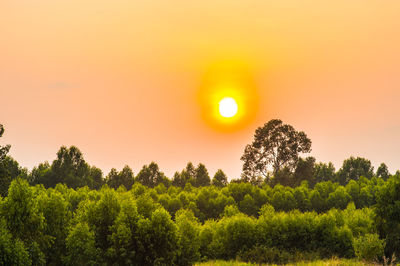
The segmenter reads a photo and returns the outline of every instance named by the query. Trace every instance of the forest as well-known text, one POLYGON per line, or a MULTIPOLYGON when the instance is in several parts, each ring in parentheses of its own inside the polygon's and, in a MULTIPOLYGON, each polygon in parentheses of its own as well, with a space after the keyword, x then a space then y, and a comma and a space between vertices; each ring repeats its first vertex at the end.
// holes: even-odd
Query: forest
MULTIPOLYGON (((356 258, 361 261, 378 262, 396 260, 396 256, 400 256, 400 171, 390 174, 387 167, 383 162, 376 171, 368 159, 357 157, 345 159, 340 169, 336 170, 332 163, 317 163, 314 157, 299 157, 311 150, 311 141, 304 132, 299 132, 277 120, 272 120, 256 130, 253 142, 246 146, 243 157, 243 175, 237 179, 229 179, 221 169, 211 176, 204 164, 193 165, 190 161, 186 167, 169 178, 159 168, 155 162, 145 165, 136 175, 128 165, 120 170, 112 169, 105 177, 100 169, 87 163, 78 147, 61 147, 53 163, 43 162, 29 171, 8 155, 10 145, 0 146, 0 265, 191 265, 196 262, 220 259, 247 261, 255 263, 284 263, 336 257, 341 258, 356 258)), ((0 125, 0 138, 5 129, 0 125)))

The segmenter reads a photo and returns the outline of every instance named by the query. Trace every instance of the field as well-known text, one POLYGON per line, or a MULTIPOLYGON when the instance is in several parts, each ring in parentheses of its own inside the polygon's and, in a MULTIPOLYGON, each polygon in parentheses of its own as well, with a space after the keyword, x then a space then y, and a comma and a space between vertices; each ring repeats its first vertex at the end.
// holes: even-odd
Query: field
MULTIPOLYGON (((372 265, 377 265, 379 264, 370 263, 353 259, 341 259, 331 258, 333 259, 323 260, 319 260, 311 262, 305 262, 291 263, 285 265, 307 266, 345 266, 372 265)), ((195 266, 249 266, 258 265, 260 264, 255 264, 236 261, 227 261, 217 260, 215 261, 211 261, 200 263, 196 263, 195 266)), ((265 265, 278 265, 276 264, 262 264, 265 265)))

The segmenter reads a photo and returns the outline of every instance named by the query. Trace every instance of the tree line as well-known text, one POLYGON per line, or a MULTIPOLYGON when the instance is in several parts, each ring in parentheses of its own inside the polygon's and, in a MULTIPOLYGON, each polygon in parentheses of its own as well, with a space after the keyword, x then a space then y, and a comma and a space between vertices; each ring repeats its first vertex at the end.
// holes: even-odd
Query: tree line
MULTIPOLYGON (((352 157, 344 161, 343 165, 337 172, 332 164, 316 163, 312 157, 300 158, 299 149, 289 156, 285 146, 291 150, 297 147, 291 137, 305 139, 306 135, 292 132, 293 128, 275 120, 272 129, 283 127, 278 133, 271 129, 271 121, 258 130, 264 134, 265 140, 246 146, 242 178, 229 182, 222 170, 218 170, 212 179, 203 163, 196 166, 189 162, 183 171, 175 173, 172 179, 166 177, 155 162, 144 166, 136 176, 128 165, 120 171, 114 169, 104 178, 101 169, 87 164, 77 147, 61 147, 53 163, 42 163, 29 172, 8 155, 9 146, 0 147, 0 222, 0 265, 74 265, 79 263, 86 265, 190 265, 197 261, 212 259, 239 259, 259 263, 285 263, 291 261, 332 257, 357 257, 361 259, 372 260, 400 253, 400 173, 391 176, 383 163, 375 173, 368 159, 352 157), (269 147, 274 147, 269 151, 264 151, 269 147)), ((307 141, 301 151, 309 151, 307 141)), ((0 126, 0 137, 5 130, 0 126)))
MULTIPOLYGON (((19 178, 12 181, 6 197, 0 199, 0 265, 190 265, 197 261, 213 259, 239 259, 259 263, 284 263, 298 260, 328 258, 334 256, 348 258, 357 257, 371 261, 399 251, 399 204, 400 176, 392 176, 386 181, 380 180, 375 187, 372 182, 364 185, 376 190, 374 197, 375 203, 370 206, 357 207, 352 198, 346 200, 347 205, 332 207, 320 212, 296 208, 304 203, 304 199, 292 197, 292 210, 287 210, 287 197, 293 188, 280 186, 260 188, 247 183, 231 184, 224 188, 218 188, 213 186, 197 188, 187 185, 184 189, 172 186, 167 189, 162 183, 151 189, 137 182, 129 192, 122 186, 116 190, 105 185, 99 190, 92 190, 87 187, 72 189, 61 183, 47 189, 42 185, 30 186, 26 180, 19 178), (272 189, 276 189, 271 202, 268 196, 272 189)), ((351 188, 339 186, 346 191, 351 188)))
MULTIPOLYGON (((188 184, 194 187, 213 186, 224 187, 229 184, 227 175, 220 169, 211 177, 205 165, 201 163, 196 166, 189 162, 183 170, 174 174, 172 178, 168 178, 160 169, 157 163, 152 162, 148 165, 144 165, 140 171, 135 175, 132 169, 127 165, 119 171, 113 168, 105 177, 101 169, 90 165, 85 161, 80 150, 75 145, 68 148, 63 146, 57 153, 57 157, 51 164, 47 162, 41 163, 30 171, 20 166, 18 162, 6 154, 0 162, 0 194, 5 196, 12 180, 18 177, 24 178, 32 185, 41 184, 48 188, 54 187, 61 182, 71 188, 77 188, 87 186, 91 189, 99 189, 106 184, 110 187, 116 189, 122 185, 129 190, 133 184, 138 183, 152 188, 162 183, 167 187, 174 186, 183 188, 188 184)), ((387 180, 390 174, 386 165, 382 163, 375 172, 371 163, 368 159, 351 157, 345 160, 341 168, 337 172, 332 163, 316 163, 314 157, 299 158, 293 173, 285 169, 279 171, 273 176, 268 176, 264 178, 248 179, 244 177, 237 179, 232 179, 229 183, 248 183, 261 187, 265 185, 273 186, 280 185, 296 188, 305 182, 312 188, 318 183, 328 181, 341 185, 345 185, 352 181, 357 181, 362 177, 370 178, 377 177, 387 180)))
MULTIPOLYGON (((320 182, 327 181, 337 182, 341 185, 346 185, 352 180, 357 181, 361 176, 369 178, 373 176, 380 177, 386 180, 390 175, 387 167, 383 162, 378 168, 376 172, 368 159, 357 157, 351 157, 345 160, 341 168, 337 171, 332 163, 317 163, 314 157, 301 157, 300 155, 311 151, 311 141, 304 132, 295 130, 292 126, 284 124, 281 120, 274 119, 256 130, 253 142, 246 146, 242 157, 243 165, 243 170, 241 178, 231 180, 231 182, 243 182, 261 186, 265 184, 272 186, 279 185, 296 187, 306 180, 311 187, 320 182)), ((183 170, 174 174, 172 178, 168 178, 159 168, 158 164, 154 162, 143 166, 136 176, 128 165, 118 172, 114 167, 105 177, 100 168, 90 165, 84 160, 82 152, 75 146, 68 147, 62 146, 57 153, 57 157, 51 164, 47 162, 41 163, 30 171, 22 167, 11 157, 6 155, 11 145, 7 145, 0 148, 0 194, 5 195, 10 182, 18 176, 25 178, 33 185, 42 184, 47 188, 53 187, 57 184, 62 183, 72 188, 87 186, 92 189, 99 189, 105 184, 116 189, 122 185, 129 190, 136 181, 148 187, 154 187, 162 183, 167 187, 171 186, 185 187, 188 183, 195 187, 214 185, 221 188, 228 184, 228 177, 220 168, 211 178, 205 165, 201 163, 196 166, 189 162, 183 170)), ((0 124, 0 138, 5 129, 0 124)))

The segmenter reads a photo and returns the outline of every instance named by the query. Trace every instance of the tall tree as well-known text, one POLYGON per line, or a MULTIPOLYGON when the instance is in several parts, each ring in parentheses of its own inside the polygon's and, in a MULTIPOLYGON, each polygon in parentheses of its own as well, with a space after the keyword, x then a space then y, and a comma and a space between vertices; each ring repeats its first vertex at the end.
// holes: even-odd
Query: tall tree
POLYGON ((381 163, 381 164, 378 168, 376 174, 377 177, 380 177, 384 179, 385 180, 389 178, 390 174, 388 168, 385 163, 381 163))
POLYGON ((212 180, 212 185, 219 187, 225 187, 228 183, 227 177, 224 172, 220 169, 218 169, 214 176, 212 180))
POLYGON ((88 184, 88 180, 90 176, 90 169, 89 165, 85 161, 81 152, 77 147, 73 146, 69 148, 62 146, 57 154, 57 159, 53 161, 51 168, 53 176, 48 186, 53 187, 58 183, 65 183, 69 187, 75 188, 84 186, 88 184))
MULTIPOLYGON (((8 188, 11 182, 11 177, 9 172, 9 168, 6 166, 9 165, 5 162, 6 156, 10 148, 10 144, 5 146, 0 146, 0 195, 5 196, 7 193, 8 188)), ((2 136, 4 132, 4 128, 2 124, 0 124, 0 137, 2 136)))
POLYGON ((377 195, 377 202, 375 210, 376 214, 375 220, 376 219, 377 228, 380 234, 381 238, 385 238, 386 244, 385 250, 386 256, 391 257, 393 253, 394 255, 400 254, 400 225, 399 221, 400 213, 400 176, 396 175, 391 178, 378 190, 377 195))
MULTIPOLYGON (((11 145, 7 145, 5 146, 0 146, 0 161, 2 161, 5 157, 8 152, 9 152, 10 146, 11 145)), ((0 136, 1 138, 5 130, 4 129, 3 125, 1 123, 0 126, 0 136)))
POLYGON ((252 144, 246 146, 244 153, 241 159, 244 162, 243 167, 242 178, 249 181, 253 178, 257 178, 261 176, 265 178, 269 177, 268 170, 272 168, 274 175, 282 169, 286 167, 291 171, 293 171, 298 162, 300 153, 307 153, 311 151, 311 141, 304 132, 295 130, 291 125, 283 124, 282 120, 275 119, 271 120, 262 127, 257 128, 254 137, 252 144))
POLYGON ((127 165, 118 173, 113 167, 110 172, 108 176, 106 177, 106 181, 109 186, 116 189, 120 186, 123 185, 126 189, 130 190, 134 182, 134 175, 132 169, 127 165))
POLYGON ((318 182, 330 181, 334 181, 336 176, 336 171, 334 166, 332 162, 327 163, 329 164, 323 163, 319 163, 315 164, 314 169, 314 173, 315 181, 318 182))
POLYGON ((23 168, 20 167, 17 161, 15 161, 12 157, 8 156, 5 156, 1 162, 0 160, 0 195, 5 196, 11 183, 11 181, 19 177, 26 179, 27 175, 27 169, 23 168))
POLYGON ((200 163, 196 169, 195 172, 195 185, 199 187, 202 186, 209 186, 211 182, 208 172, 208 171, 205 166, 205 165, 200 163))
POLYGON ((164 173, 160 171, 159 167, 155 162, 151 162, 148 166, 144 165, 141 171, 140 171, 136 177, 136 180, 142 184, 149 187, 154 187, 161 183, 166 183, 164 184, 169 185, 168 183, 168 179, 164 174, 164 173))
POLYGON ((367 159, 359 157, 356 158, 351 156, 348 160, 347 158, 343 163, 342 167, 339 169, 338 174, 338 179, 339 183, 343 185, 347 184, 350 180, 357 180, 362 176, 369 178, 370 178, 374 175, 373 168, 370 161, 367 159))
POLYGON ((300 158, 297 164, 294 174, 294 185, 296 186, 300 185, 302 181, 308 181, 310 185, 314 185, 316 182, 314 175, 315 169, 315 158, 313 157, 308 157, 304 159, 300 158))
POLYGON ((197 185, 195 183, 196 176, 195 178, 196 173, 196 169, 192 163, 193 162, 188 162, 185 168, 179 173, 180 172, 175 172, 172 182, 172 183, 174 186, 185 187, 186 183, 189 183, 193 185, 197 185))

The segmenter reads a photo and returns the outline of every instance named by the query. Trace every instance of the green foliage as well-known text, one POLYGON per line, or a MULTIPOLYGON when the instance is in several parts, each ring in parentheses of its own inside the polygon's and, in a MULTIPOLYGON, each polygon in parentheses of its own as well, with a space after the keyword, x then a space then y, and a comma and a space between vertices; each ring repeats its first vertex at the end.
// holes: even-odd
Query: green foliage
POLYGON ((311 141, 304 132, 295 130, 291 125, 283 124, 282 120, 274 119, 271 120, 262 127, 257 128, 254 137, 252 144, 246 146, 244 153, 241 159, 244 162, 243 167, 243 178, 246 180, 256 179, 260 176, 264 177, 268 177, 268 167, 272 167, 274 174, 285 167, 291 170, 294 169, 299 159, 299 153, 307 153, 311 151, 311 141))
POLYGON ((335 168, 333 164, 334 163, 329 162, 328 164, 324 163, 318 163, 314 165, 314 177, 316 181, 316 182, 333 181, 335 180, 336 175, 335 168))
POLYGON ((300 185, 302 181, 308 181, 309 184, 313 185, 316 183, 315 176, 314 171, 315 173, 315 158, 313 157, 308 157, 304 159, 303 158, 299 158, 294 173, 294 185, 296 186, 300 185))
POLYGON ((386 242, 385 254, 389 257, 391 257, 393 253, 400 254, 400 224, 399 220, 400 214, 400 175, 396 175, 389 179, 380 189, 377 194, 376 215, 376 221, 378 230, 381 238, 384 238, 386 242))
POLYGON ((107 176, 105 182, 112 188, 116 189, 122 186, 129 190, 131 189, 134 182, 134 175, 132 169, 128 166, 127 165, 118 173, 115 168, 112 168, 110 172, 107 176))
POLYGON ((176 224, 178 229, 179 241, 179 246, 180 248, 177 260, 177 265, 191 265, 193 261, 198 261, 200 258, 200 251, 199 253, 200 246, 199 231, 200 225, 197 219, 194 215, 192 211, 185 210, 181 209, 176 215, 176 224))
POLYGON ((96 246, 95 237, 94 232, 90 230, 89 226, 85 223, 78 223, 71 229, 66 240, 67 255, 64 259, 65 265, 98 265, 100 261, 100 250, 96 246))
POLYGON ((228 183, 227 177, 224 172, 220 169, 218 169, 214 176, 212 180, 212 185, 219 187, 225 187, 228 183))
POLYGON ((3 217, 5 221, 7 230, 16 238, 23 240, 30 253, 30 257, 35 265, 35 261, 33 259, 42 257, 41 251, 39 249, 49 245, 49 238, 44 234, 45 222, 44 216, 40 211, 37 203, 34 199, 34 195, 26 180, 17 179, 12 182, 8 192, 8 196, 4 200, 1 205, 1 217, 3 217), (40 247, 37 247, 38 243, 40 247))
MULTIPOLYGON (((7 146, 0 146, 0 162, 1 162, 9 151, 10 147, 10 145, 5 145, 7 146)), ((5 130, 4 129, 3 125, 1 123, 0 126, 0 137, 2 137, 2 134, 3 136, 5 130)))
POLYGON ((47 162, 34 168, 28 177, 31 184, 43 184, 46 188, 53 187, 61 183, 65 184, 69 187, 74 188, 88 186, 94 189, 100 188, 103 183, 102 173, 100 169, 88 165, 84 159, 80 150, 74 146, 68 147, 62 146, 57 153, 57 157, 50 166, 47 162))
POLYGON ((366 234, 364 235, 359 237, 354 240, 354 247, 356 256, 360 259, 362 259, 368 261, 376 261, 382 257, 384 253, 384 248, 385 244, 384 240, 379 239, 379 235, 377 234, 366 234))
POLYGON ((0 220, 0 266, 15 265, 31 265, 31 260, 27 251, 22 241, 18 239, 13 239, 12 235, 6 228, 4 220, 0 220))
POLYGON ((176 225, 171 219, 170 215, 163 209, 157 209, 152 214, 151 219, 141 219, 138 224, 138 232, 140 243, 138 250, 141 254, 138 261, 138 265, 169 265, 173 264, 177 256, 178 244, 179 239, 176 225))
POLYGON ((376 174, 377 177, 380 177, 384 179, 385 180, 389 178, 390 174, 387 166, 385 165, 387 164, 382 163, 381 164, 378 168, 376 174))
POLYGON ((142 170, 140 171, 136 177, 136 180, 142 184, 149 187, 154 187, 161 183, 163 183, 168 186, 169 185, 169 181, 164 174, 164 173, 159 170, 159 166, 154 162, 152 162, 147 166, 148 165, 143 166, 142 170))
POLYGON ((204 164, 199 164, 195 171, 195 185, 199 187, 200 186, 209 186, 211 183, 211 181, 207 170, 204 164))
POLYGON ((0 161, 0 195, 4 197, 7 193, 7 192, 12 180, 16 179, 18 177, 25 179, 27 178, 27 170, 20 167, 17 161, 15 161, 12 157, 8 156, 4 156, 0 161))
POLYGON ((373 168, 370 161, 368 159, 357 157, 358 158, 352 157, 349 158, 344 161, 342 166, 339 170, 337 174, 339 183, 343 185, 347 184, 350 180, 357 180, 362 176, 369 178, 373 177, 374 171, 373 173, 373 168))
MULTIPOLYGON (((198 186, 199 173, 207 173, 205 167, 194 168, 190 162, 180 175, 185 181, 182 186, 171 186, 156 164, 147 166, 130 190, 126 190, 123 180, 133 182, 133 173, 127 166, 120 172, 115 171, 100 190, 93 190, 87 186, 74 189, 65 184, 58 184, 53 188, 46 188, 42 185, 30 186, 24 178, 13 179, 4 199, 0 197, 0 258, 5 264, 64 265, 191 265, 197 261, 212 259, 231 259, 240 258, 258 263, 275 263, 333 257, 358 257, 366 259, 368 255, 377 254, 384 248, 387 256, 398 251, 400 231, 398 225, 400 180, 399 176, 392 176, 386 180, 377 177, 352 179, 344 186, 330 181, 314 183, 312 179, 298 177, 302 182, 295 187, 278 184, 272 187, 266 184, 262 186, 241 182, 218 186, 198 186)), ((82 163, 77 150, 70 156, 67 148, 58 163, 60 172, 72 172, 82 163), (67 163, 63 159, 76 158, 80 163, 67 163)), ((29 176, 28 180, 32 183, 53 176, 53 166, 45 163, 38 166, 29 176)), ((81 178, 88 181, 94 189, 94 175, 101 179, 101 170, 89 166, 87 171, 81 178)), ((290 174, 290 182, 296 181, 295 172, 290 174)), ((298 165, 308 162, 299 160, 298 165)))

